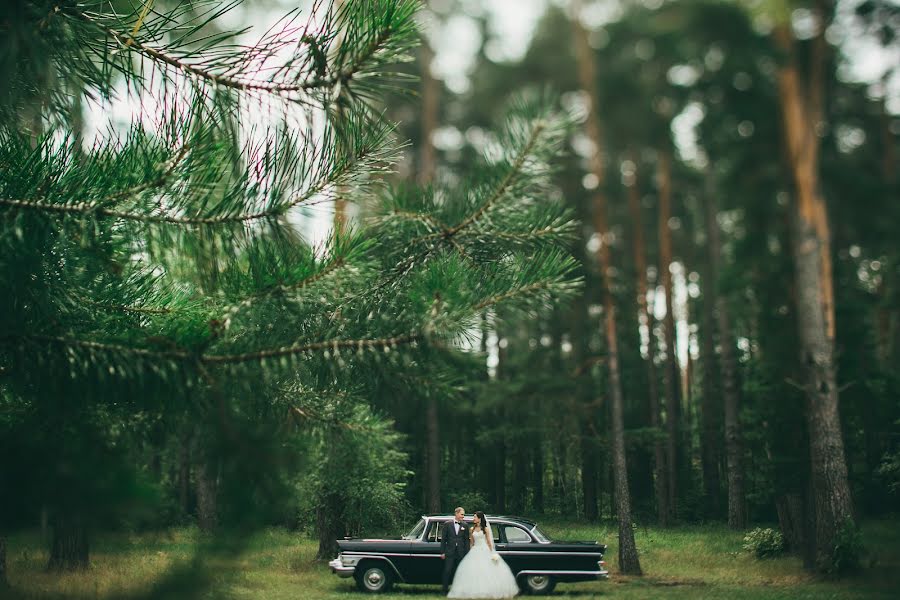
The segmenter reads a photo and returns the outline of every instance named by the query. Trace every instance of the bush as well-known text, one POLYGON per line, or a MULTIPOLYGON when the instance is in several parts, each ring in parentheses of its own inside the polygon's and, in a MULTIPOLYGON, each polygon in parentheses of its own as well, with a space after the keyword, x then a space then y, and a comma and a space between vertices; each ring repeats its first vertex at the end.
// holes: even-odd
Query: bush
POLYGON ((831 573, 837 575, 846 574, 859 570, 866 552, 862 539, 861 533, 852 520, 847 518, 835 538, 835 544, 832 552, 831 563, 826 570, 831 573))
POLYGON ((781 532, 771 528, 756 528, 747 534, 744 538, 743 548, 759 559, 774 557, 780 555, 784 549, 784 541, 781 532))

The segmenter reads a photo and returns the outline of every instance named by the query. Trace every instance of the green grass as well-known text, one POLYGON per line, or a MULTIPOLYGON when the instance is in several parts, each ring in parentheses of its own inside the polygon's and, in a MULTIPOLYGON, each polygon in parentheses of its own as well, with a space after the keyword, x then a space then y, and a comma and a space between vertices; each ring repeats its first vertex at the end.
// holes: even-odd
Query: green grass
MULTIPOLYGON (((238 555, 218 547, 203 555, 205 568, 191 561, 205 541, 196 530, 188 528, 141 535, 112 534, 93 540, 91 569, 85 573, 53 574, 44 570, 47 559, 46 545, 37 534, 13 536, 9 541, 8 563, 11 588, 0 596, 28 600, 64 598, 117 598, 146 592, 164 580, 173 567, 182 566, 185 579, 168 581, 171 599, 187 595, 177 587, 197 580, 196 575, 204 573, 215 584, 207 594, 209 598, 292 600, 311 598, 366 598, 355 590, 351 581, 332 576, 324 563, 315 561, 316 541, 281 530, 266 530, 245 541, 238 555)), ((721 526, 695 526, 665 530, 640 528, 636 534, 645 576, 641 578, 614 575, 609 581, 558 585, 555 597, 661 598, 816 599, 896 598, 900 585, 900 520, 867 521, 862 530, 871 553, 870 564, 862 573, 837 581, 819 579, 805 572, 795 557, 757 560, 741 550, 742 535, 721 526)), ((548 521, 541 523, 548 534, 559 539, 599 540, 609 544, 608 563, 616 573, 615 530, 576 522, 548 521)), ((399 586, 383 599, 441 598, 439 586, 399 586)))

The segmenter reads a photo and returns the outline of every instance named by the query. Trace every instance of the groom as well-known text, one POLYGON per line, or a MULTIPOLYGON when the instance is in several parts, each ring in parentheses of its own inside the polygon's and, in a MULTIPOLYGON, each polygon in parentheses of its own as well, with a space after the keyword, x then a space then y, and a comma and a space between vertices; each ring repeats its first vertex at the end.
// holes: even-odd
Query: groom
POLYGON ((455 512, 453 521, 448 521, 443 527, 441 541, 441 557, 444 561, 443 582, 443 593, 447 594, 459 563, 469 550, 469 544, 470 540, 468 527, 464 521, 465 510, 461 507, 457 507, 455 512))

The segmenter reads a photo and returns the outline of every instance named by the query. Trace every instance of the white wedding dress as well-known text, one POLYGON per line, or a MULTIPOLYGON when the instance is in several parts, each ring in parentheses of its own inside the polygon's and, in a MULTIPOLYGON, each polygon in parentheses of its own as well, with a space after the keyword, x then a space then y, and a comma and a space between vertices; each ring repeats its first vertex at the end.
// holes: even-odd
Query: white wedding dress
POLYGON ((519 588, 512 572, 503 559, 498 554, 495 561, 492 557, 493 553, 487 543, 483 531, 474 531, 473 536, 473 546, 460 563, 455 574, 448 598, 485 599, 495 599, 512 598, 518 594, 519 588))

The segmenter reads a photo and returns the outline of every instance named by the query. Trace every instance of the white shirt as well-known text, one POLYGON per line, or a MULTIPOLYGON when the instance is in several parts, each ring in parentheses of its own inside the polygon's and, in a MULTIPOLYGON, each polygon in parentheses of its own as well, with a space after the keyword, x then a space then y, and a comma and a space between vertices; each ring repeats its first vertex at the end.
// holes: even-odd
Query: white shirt
POLYGON ((460 526, 461 526, 459 521, 454 521, 455 531, 456 534, 458 534, 460 530, 460 526))

